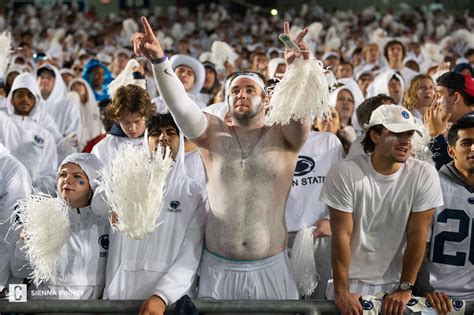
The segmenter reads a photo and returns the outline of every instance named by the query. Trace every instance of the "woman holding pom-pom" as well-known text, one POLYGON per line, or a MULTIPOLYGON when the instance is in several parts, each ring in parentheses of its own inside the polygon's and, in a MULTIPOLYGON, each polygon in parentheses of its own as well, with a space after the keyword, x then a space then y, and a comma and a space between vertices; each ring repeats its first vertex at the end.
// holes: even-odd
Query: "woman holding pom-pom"
POLYGON ((12 266, 13 276, 22 278, 27 277, 32 279, 33 283, 28 292, 29 296, 34 299, 97 299, 101 297, 105 283, 105 268, 107 257, 109 223, 107 217, 95 214, 91 206, 92 200, 96 186, 97 171, 102 167, 102 163, 92 154, 84 153, 74 153, 66 158, 59 167, 57 174, 57 186, 58 198, 41 195, 32 196, 21 203, 17 211, 22 225, 22 237, 17 244, 12 266))

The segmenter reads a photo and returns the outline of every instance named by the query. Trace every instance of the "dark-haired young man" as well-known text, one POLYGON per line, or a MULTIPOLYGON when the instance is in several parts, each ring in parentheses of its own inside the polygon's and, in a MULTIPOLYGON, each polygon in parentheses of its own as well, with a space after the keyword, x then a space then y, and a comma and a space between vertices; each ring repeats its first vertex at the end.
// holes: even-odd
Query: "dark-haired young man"
POLYGON ((436 168, 439 169, 445 164, 449 163, 451 159, 447 154, 447 143, 444 134, 449 122, 454 122, 463 116, 474 111, 474 81, 469 75, 463 75, 453 72, 447 72, 439 77, 437 80, 435 103, 428 109, 425 115, 425 122, 428 128, 430 135, 433 139, 433 144, 431 149, 433 153, 433 158, 436 163, 436 168))
POLYGON ((472 113, 461 118, 452 125, 448 133, 448 154, 454 160, 443 166, 439 172, 444 203, 443 207, 436 208, 433 223, 427 264, 431 286, 417 282, 420 286, 420 294, 426 296, 431 304, 435 307, 440 314, 445 314, 452 309, 450 299, 470 300, 474 299, 474 275, 473 271, 474 259, 473 247, 474 203, 474 114, 472 113))
POLYGON ((358 156, 338 163, 328 173, 320 197, 329 207, 332 235, 332 262, 334 281, 334 291, 328 290, 328 297, 333 297, 337 306, 343 315, 361 313, 362 308, 358 298, 362 295, 374 295, 383 291, 389 293, 384 299, 383 314, 402 314, 405 306, 410 299, 413 285, 422 260, 434 208, 442 205, 441 190, 438 176, 434 167, 428 163, 410 158, 411 140, 414 132, 420 133, 412 115, 405 108, 395 105, 381 105, 372 113, 365 138, 362 143, 366 152, 371 154, 358 156))

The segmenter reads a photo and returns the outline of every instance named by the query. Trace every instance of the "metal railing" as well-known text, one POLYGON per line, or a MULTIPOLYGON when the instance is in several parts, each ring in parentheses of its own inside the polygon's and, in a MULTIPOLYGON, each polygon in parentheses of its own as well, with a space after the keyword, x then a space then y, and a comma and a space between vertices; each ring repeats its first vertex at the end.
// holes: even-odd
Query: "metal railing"
MULTIPOLYGON (((337 309, 333 302, 318 300, 241 300, 227 301, 222 300, 220 301, 193 301, 197 309, 201 313, 271 313, 275 314, 280 313, 296 313, 308 315, 331 314, 338 314, 337 309)), ((23 303, 14 303, 6 301, 0 301, 0 313, 84 313, 107 314, 137 314, 143 301, 139 300, 54 300, 46 301, 30 301, 23 303)), ((465 314, 474 314, 474 301, 467 301, 465 314)), ((167 314, 172 314, 174 310, 175 305, 170 305, 167 309, 167 314)), ((409 309, 404 314, 410 314, 409 309)))

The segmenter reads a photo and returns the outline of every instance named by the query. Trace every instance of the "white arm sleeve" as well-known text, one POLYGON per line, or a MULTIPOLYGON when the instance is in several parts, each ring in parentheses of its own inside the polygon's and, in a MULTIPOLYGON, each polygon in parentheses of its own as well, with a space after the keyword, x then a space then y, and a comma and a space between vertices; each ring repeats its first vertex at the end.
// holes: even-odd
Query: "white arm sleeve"
POLYGON ((189 98, 181 82, 177 77, 171 67, 169 60, 168 59, 161 63, 153 65, 153 69, 155 81, 160 94, 169 108, 179 128, 188 139, 194 139, 203 135, 207 127, 207 117, 195 102, 189 98))

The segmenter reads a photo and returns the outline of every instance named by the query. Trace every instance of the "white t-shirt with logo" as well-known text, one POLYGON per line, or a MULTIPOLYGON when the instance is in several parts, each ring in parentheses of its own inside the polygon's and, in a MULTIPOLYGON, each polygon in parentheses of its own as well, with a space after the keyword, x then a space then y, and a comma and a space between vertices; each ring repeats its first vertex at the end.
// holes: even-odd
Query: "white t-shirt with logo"
POLYGON ((376 172, 371 164, 371 155, 360 155, 350 159, 344 160, 335 165, 329 172, 322 189, 320 199, 330 207, 345 212, 353 213, 353 228, 350 245, 351 255, 351 262, 349 270, 349 280, 358 280, 370 285, 379 285, 399 282, 402 268, 403 253, 406 243, 406 227, 411 212, 420 212, 443 205, 439 177, 434 167, 428 163, 411 158, 401 165, 400 169, 396 173, 389 175, 383 175, 376 172))
POLYGON ((286 220, 288 231, 291 232, 298 231, 305 227, 314 225, 317 220, 323 217, 327 212, 325 204, 319 201, 319 195, 327 173, 332 166, 340 160, 344 158, 344 151, 341 142, 334 134, 326 132, 317 132, 313 131, 310 135, 300 152, 295 172, 294 174, 292 187, 289 194, 286 209, 286 220))

